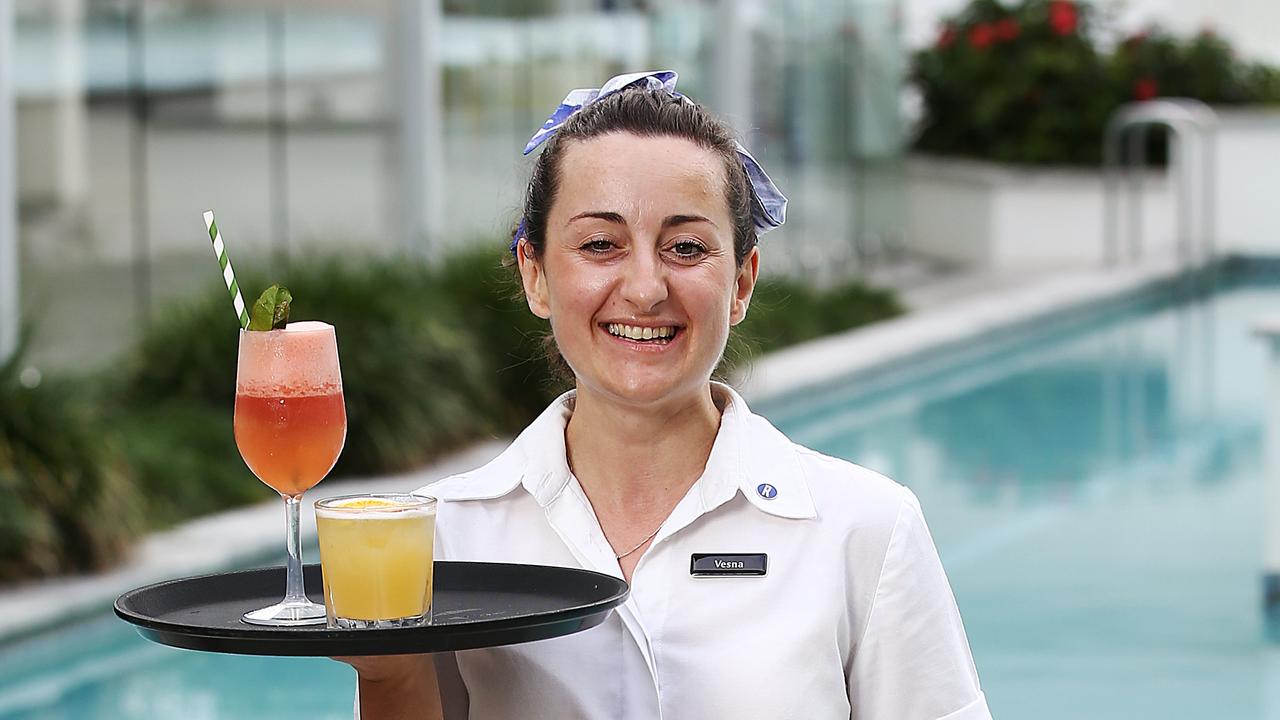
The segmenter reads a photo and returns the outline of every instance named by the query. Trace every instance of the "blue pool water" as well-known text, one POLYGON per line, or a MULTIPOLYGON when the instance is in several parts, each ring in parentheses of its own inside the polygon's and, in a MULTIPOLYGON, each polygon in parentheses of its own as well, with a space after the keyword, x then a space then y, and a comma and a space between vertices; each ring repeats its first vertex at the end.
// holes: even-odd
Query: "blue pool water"
MULTIPOLYGON (((890 373, 757 407, 799 442, 889 473, 918 493, 958 599, 990 706, 998 719, 1280 718, 1280 646, 1267 643, 1259 605, 1262 534, 1262 432, 1265 394, 1264 347, 1248 330, 1254 318, 1280 310, 1280 282, 1240 281, 1201 301, 1176 301, 1159 294, 981 341, 972 347, 899 365, 890 373)), ((30 720, 101 718, 349 718, 353 673, 328 660, 227 657, 169 649, 145 643, 114 618, 103 617, 67 631, 0 648, 0 718, 30 720)))

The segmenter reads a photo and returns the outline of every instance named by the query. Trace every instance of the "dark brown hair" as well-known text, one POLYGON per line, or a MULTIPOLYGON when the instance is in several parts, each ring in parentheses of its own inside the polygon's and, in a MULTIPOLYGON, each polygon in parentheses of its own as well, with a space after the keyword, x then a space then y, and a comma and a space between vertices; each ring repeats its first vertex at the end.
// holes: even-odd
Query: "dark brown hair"
POLYGON ((721 157, 725 171, 727 204, 732 221, 736 264, 740 267, 758 240, 752 220, 753 197, 748 178, 738 155, 732 130, 703 107, 689 99, 666 91, 631 88, 616 93, 585 107, 570 118, 544 146, 533 167, 525 197, 523 220, 524 234, 533 250, 534 256, 540 258, 545 247, 546 222, 558 191, 559 169, 565 149, 573 142, 593 138, 615 132, 628 132, 644 137, 672 136, 689 140, 721 157))

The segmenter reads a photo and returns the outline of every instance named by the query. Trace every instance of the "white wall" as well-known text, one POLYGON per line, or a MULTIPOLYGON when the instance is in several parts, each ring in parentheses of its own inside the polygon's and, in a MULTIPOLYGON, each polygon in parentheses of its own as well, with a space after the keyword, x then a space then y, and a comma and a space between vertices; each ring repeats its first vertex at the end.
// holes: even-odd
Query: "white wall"
MULTIPOLYGON (((907 245, 915 252, 972 267, 1032 271, 1098 266, 1103 263, 1104 187, 1101 174, 1090 170, 1011 167, 967 160, 915 157, 907 161, 907 245)), ((1145 177, 1142 210, 1143 255, 1163 256, 1174 252, 1173 191, 1163 173, 1150 171, 1145 177)), ((1128 212, 1121 211, 1121 241, 1127 242, 1128 212)))
POLYGON ((1280 256, 1280 215, 1276 211, 1276 199, 1280 189, 1280 109, 1226 111, 1220 109, 1221 123, 1218 142, 1218 185, 1217 227, 1224 249, 1280 256))
MULTIPOLYGON (((1098 265, 1102 259, 1104 191, 1100 173, 1086 169, 1030 168, 1010 167, 964 160, 914 157, 907 161, 908 197, 907 242, 917 252, 973 266, 1006 269, 1043 269, 1066 265, 1098 265)), ((1280 215, 1275 210, 1275 196, 1280 184, 1280 109, 1221 110, 1217 140, 1216 189, 1216 233, 1219 251, 1280 256, 1280 215)), ((1162 173, 1153 172, 1146 178, 1142 220, 1145 254, 1165 254, 1173 252, 1176 207, 1172 186, 1162 173)), ((1192 233, 1199 228, 1199 202, 1192 203, 1192 233)), ((1126 235, 1128 213, 1121 212, 1121 235, 1126 235)))

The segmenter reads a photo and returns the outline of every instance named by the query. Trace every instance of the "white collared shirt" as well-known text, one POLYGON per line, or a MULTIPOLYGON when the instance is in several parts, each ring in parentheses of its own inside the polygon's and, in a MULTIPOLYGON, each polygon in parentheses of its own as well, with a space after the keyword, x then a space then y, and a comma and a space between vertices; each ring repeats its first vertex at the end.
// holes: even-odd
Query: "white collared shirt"
MULTIPOLYGON (((447 717, 548 719, 740 719, 977 720, 990 718, 954 599, 914 494, 875 472, 793 444, 725 385, 712 388, 727 403, 704 473, 675 508, 635 567, 629 599, 600 626, 567 637, 504 647, 437 655, 447 717), (767 554, 767 574, 759 577, 693 577, 689 566, 693 553, 767 554)), ((578 482, 567 467, 564 437, 572 393, 560 397, 497 458, 481 468, 426 486, 418 492, 439 498, 436 550, 437 559, 527 563, 587 568, 622 578, 620 567, 578 482)))

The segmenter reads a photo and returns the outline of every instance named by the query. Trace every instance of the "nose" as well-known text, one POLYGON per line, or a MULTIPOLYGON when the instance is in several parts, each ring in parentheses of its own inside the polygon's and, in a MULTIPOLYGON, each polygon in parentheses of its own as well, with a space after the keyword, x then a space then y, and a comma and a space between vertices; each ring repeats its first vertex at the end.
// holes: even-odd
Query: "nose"
POLYGON ((665 266, 656 252, 638 252, 630 255, 623 268, 624 273, 621 283, 621 294, 623 299, 635 307, 637 311, 642 314, 651 312, 668 298, 668 280, 665 266))

